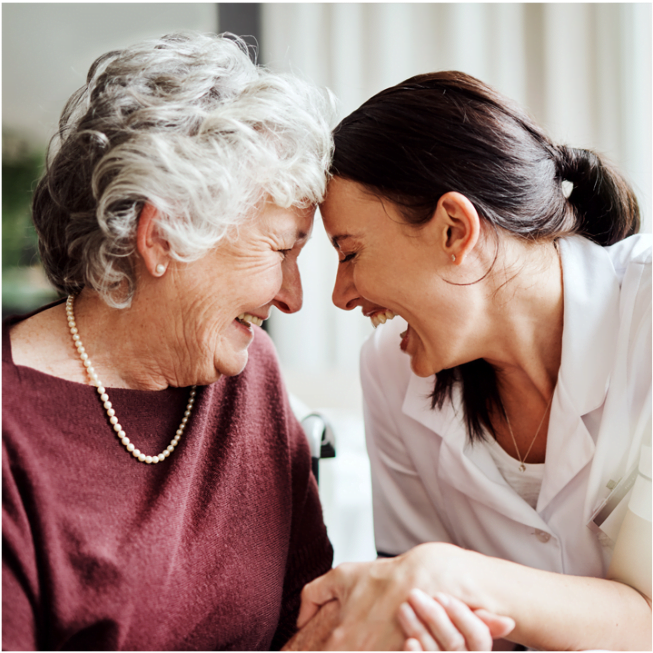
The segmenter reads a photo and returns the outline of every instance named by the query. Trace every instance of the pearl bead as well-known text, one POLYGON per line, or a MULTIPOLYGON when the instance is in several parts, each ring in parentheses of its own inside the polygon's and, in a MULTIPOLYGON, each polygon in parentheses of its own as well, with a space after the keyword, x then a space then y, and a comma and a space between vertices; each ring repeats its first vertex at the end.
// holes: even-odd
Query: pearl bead
POLYGON ((100 380, 97 373, 92 365, 89 357, 84 348, 76 326, 74 315, 74 296, 67 297, 66 306, 67 319, 73 342, 92 382, 95 386, 114 430, 128 452, 140 461, 149 464, 161 462, 167 458, 174 450, 179 441, 180 437, 183 433, 189 417, 190 417, 196 394, 196 386, 192 386, 184 415, 173 439, 166 449, 156 456, 148 456, 138 450, 126 435, 119 422, 105 389, 100 380))

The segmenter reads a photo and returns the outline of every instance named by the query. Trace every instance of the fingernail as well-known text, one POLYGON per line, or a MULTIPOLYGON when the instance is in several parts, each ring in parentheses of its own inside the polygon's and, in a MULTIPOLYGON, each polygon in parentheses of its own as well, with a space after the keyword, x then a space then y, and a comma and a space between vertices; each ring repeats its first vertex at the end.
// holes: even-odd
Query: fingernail
POLYGON ((427 594, 425 592, 418 588, 413 588, 410 592, 411 596, 419 601, 423 602, 429 598, 427 594))

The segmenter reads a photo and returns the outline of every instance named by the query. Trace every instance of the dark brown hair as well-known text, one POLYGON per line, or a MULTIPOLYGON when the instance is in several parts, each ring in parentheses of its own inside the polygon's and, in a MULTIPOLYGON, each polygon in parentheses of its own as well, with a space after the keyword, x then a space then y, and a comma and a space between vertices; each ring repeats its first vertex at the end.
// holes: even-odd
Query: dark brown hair
MULTIPOLYGON (((453 190, 467 196, 486 223, 524 239, 547 240, 578 233, 605 247, 639 231, 640 218, 637 201, 631 187, 609 164, 591 151, 555 145, 521 108, 484 83, 462 72, 450 71, 416 76, 377 94, 341 122, 334 131, 335 151, 330 173, 361 184, 371 192, 394 203, 406 222, 418 226, 431 220, 441 195, 453 190), (561 182, 570 181, 574 189, 566 199, 561 182)), ((461 386, 467 429, 471 440, 484 439, 484 428, 495 434, 489 415, 493 405, 503 412, 493 367, 482 358, 438 373, 432 399, 433 408, 442 406, 458 382, 461 386)))

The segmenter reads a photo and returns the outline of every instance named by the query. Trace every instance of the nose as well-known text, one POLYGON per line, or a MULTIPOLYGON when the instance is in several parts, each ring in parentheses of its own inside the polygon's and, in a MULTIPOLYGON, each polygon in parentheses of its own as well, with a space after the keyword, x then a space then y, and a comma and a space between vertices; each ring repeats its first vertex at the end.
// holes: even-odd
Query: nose
POLYGON ((334 305, 343 310, 351 310, 362 304, 362 300, 357 291, 354 281, 352 272, 348 266, 340 265, 338 269, 332 297, 334 305))
POLYGON ((285 313, 295 313, 301 309, 303 302, 303 293, 299 269, 296 261, 286 261, 283 267, 283 272, 281 288, 273 300, 273 304, 280 310, 285 313))

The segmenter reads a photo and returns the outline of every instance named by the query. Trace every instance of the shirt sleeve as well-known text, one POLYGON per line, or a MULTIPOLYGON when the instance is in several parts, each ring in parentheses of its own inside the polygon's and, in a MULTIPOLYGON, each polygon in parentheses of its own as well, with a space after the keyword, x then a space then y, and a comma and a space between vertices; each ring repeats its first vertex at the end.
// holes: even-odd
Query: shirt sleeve
POLYGON ((366 342, 361 353, 361 382, 363 393, 364 415, 367 447, 371 468, 375 542, 378 555, 398 555, 419 544, 428 541, 452 541, 424 484, 414 465, 404 440, 411 437, 409 427, 397 425, 399 421, 406 422, 400 413, 405 391, 397 381, 397 375, 384 351, 384 344, 379 332, 366 342))
POLYGON ((293 508, 290 545, 284 582, 282 606, 279 623, 271 644, 271 650, 279 650, 297 631, 296 625, 300 604, 301 592, 305 584, 325 573, 331 568, 333 559, 333 550, 327 534, 323 519, 317 484, 311 469, 311 456, 308 443, 302 427, 293 414, 286 395, 286 420, 290 443, 293 508))

